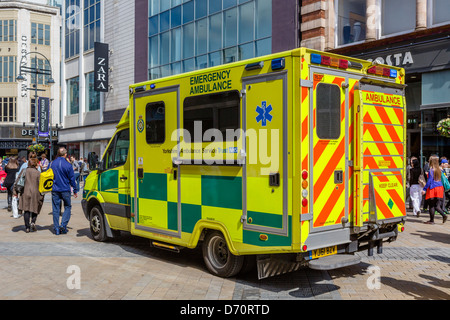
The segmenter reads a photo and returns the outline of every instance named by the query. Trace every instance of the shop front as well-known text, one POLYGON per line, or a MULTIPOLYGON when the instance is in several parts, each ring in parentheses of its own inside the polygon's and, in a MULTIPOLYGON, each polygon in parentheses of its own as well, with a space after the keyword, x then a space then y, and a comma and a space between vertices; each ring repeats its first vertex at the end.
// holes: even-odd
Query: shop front
POLYGON ((407 157, 415 156, 421 158, 422 163, 427 161, 432 153, 450 158, 450 138, 443 137, 438 131, 437 127, 440 120, 450 117, 450 34, 441 34, 432 38, 428 37, 393 44, 384 42, 383 46, 376 47, 372 45, 370 49, 366 48, 363 50, 357 46, 353 47, 353 52, 346 52, 345 54, 371 61, 377 60, 381 63, 404 68, 406 73, 407 133, 407 157))
MULTIPOLYGON (((11 126, 3 126, 0 131, 0 157, 2 158, 6 156, 27 156, 28 151, 27 150, 28 147, 33 144, 33 139, 35 135, 34 127, 15 126, 13 125, 11 126)), ((58 141, 58 131, 54 130, 52 133, 52 145, 53 149, 51 147, 49 138, 40 138, 38 142, 45 146, 47 156, 51 157, 51 151, 56 149, 58 141)))

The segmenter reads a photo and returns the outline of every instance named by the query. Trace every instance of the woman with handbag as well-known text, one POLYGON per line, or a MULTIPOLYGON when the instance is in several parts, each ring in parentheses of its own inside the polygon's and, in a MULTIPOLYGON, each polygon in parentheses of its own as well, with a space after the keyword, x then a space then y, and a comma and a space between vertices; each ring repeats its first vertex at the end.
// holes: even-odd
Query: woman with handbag
POLYGON ((4 182, 4 185, 7 189, 8 195, 7 199, 8 205, 8 211, 11 213, 12 209, 13 186, 16 179, 16 175, 19 170, 19 166, 18 162, 17 157, 11 157, 8 163, 5 168, 5 170, 7 175, 4 182))
POLYGON ((443 202, 444 193, 444 189, 443 184, 441 180, 442 173, 439 164, 439 156, 432 155, 429 160, 430 168, 427 183, 423 189, 422 194, 425 195, 425 199, 429 202, 429 207, 430 221, 424 222, 427 224, 434 224, 434 219, 435 211, 438 211, 442 215, 443 219, 443 223, 445 223, 447 219, 447 216, 442 208, 443 202))
POLYGON ((19 204, 19 209, 23 211, 24 221, 27 234, 31 231, 36 231, 36 227, 35 223, 40 210, 41 195, 39 189, 40 173, 37 168, 39 163, 37 158, 31 158, 28 162, 28 167, 24 173, 25 175, 25 183, 24 187, 23 192, 20 197, 19 204))
POLYGON ((413 216, 419 217, 421 209, 420 208, 422 200, 422 189, 426 183, 425 179, 423 175, 423 171, 420 166, 419 160, 415 157, 411 159, 411 165, 409 177, 410 192, 410 196, 412 201, 413 207, 413 216))

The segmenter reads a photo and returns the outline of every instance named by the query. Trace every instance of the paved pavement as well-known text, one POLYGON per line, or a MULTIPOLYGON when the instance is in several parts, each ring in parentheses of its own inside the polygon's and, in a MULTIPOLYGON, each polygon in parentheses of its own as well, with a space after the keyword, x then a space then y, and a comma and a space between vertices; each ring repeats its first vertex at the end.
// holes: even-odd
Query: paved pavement
POLYGON ((208 273, 203 263, 200 250, 184 250, 179 254, 150 248, 148 240, 125 235, 119 239, 104 243, 97 243, 91 239, 88 224, 81 210, 80 199, 73 200, 73 212, 68 235, 55 236, 52 232, 51 204, 47 198, 37 222, 38 232, 26 234, 22 219, 14 219, 6 209, 6 194, 0 194, 0 300, 28 299, 71 300, 148 300, 354 300, 358 299, 395 300, 450 300, 450 221, 443 225, 441 216, 436 216, 436 225, 425 225, 429 215, 422 214, 420 218, 412 217, 410 212, 405 231, 396 242, 384 245, 384 254, 367 257, 366 252, 359 253, 363 259, 360 265, 327 272, 305 269, 292 273, 259 281, 256 277, 256 271, 248 275, 230 279, 217 278, 208 273))

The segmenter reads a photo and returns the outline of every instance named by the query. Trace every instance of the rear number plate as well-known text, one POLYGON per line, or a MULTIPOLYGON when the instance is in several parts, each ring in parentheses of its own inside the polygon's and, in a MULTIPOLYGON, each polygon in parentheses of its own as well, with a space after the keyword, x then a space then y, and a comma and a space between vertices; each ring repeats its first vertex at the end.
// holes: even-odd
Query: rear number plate
POLYGON ((332 246, 334 247, 330 247, 313 250, 309 253, 311 259, 315 259, 327 256, 333 255, 337 253, 337 246, 332 246))

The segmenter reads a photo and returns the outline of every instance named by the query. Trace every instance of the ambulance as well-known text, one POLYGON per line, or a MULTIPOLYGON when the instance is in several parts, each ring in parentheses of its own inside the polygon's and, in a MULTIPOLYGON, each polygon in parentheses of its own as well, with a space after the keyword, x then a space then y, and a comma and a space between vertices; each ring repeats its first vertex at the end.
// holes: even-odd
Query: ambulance
POLYGON ((124 232, 150 239, 151 246, 178 252, 182 249, 201 249, 206 267, 212 274, 222 277, 232 277, 252 269, 257 269, 259 279, 297 270, 301 267, 328 270, 358 264, 363 250, 371 257, 376 247, 378 254, 382 253, 383 243, 394 241, 403 230, 406 219, 405 194, 405 144, 406 138, 405 73, 403 69, 371 62, 303 48, 130 85, 129 90, 129 104, 97 168, 95 161, 91 161, 91 173, 85 183, 82 204, 93 238, 98 241, 105 241, 124 232))

